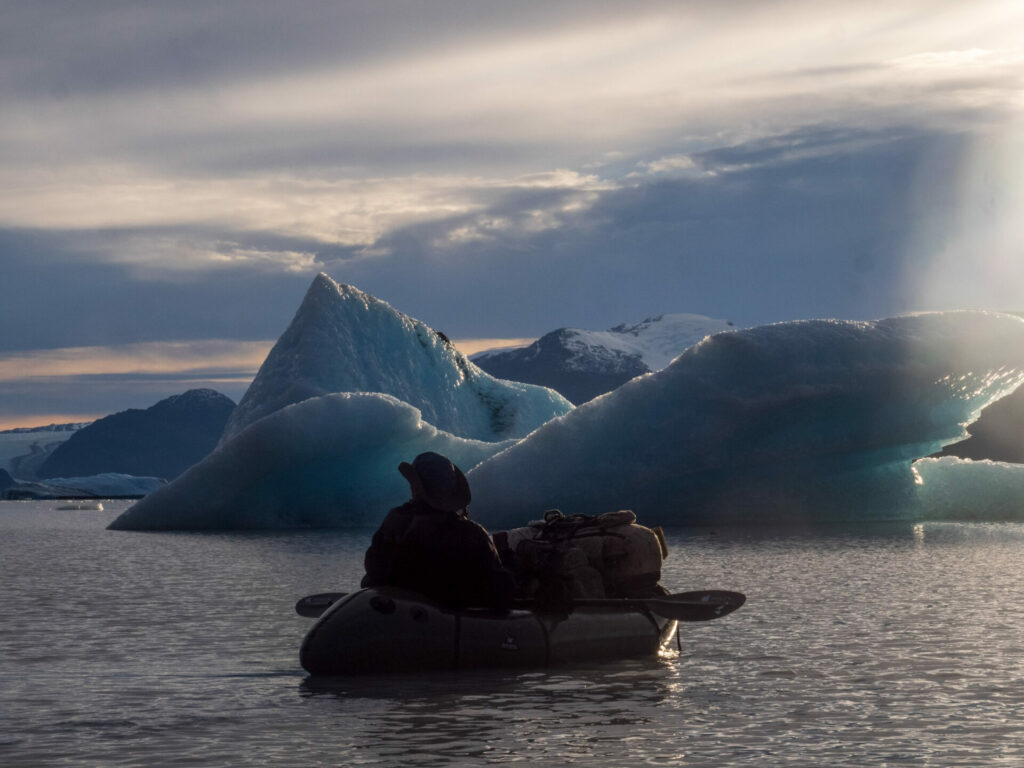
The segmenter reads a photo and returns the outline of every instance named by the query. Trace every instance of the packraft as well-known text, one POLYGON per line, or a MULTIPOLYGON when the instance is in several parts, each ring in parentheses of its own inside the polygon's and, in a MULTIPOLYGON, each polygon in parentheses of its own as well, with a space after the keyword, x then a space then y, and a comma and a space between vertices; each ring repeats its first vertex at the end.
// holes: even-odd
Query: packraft
POLYGON ((358 590, 333 602, 307 633, 300 650, 300 663, 311 675, 325 675, 481 668, 532 668, 645 656, 658 653, 676 632, 677 622, 646 609, 640 601, 621 601, 623 606, 578 606, 570 613, 548 614, 536 611, 515 609, 505 613, 486 610, 452 610, 408 590, 384 587, 358 590))
POLYGON ((744 604, 744 594, 715 590, 694 591, 649 598, 578 599, 556 611, 545 610, 538 600, 517 600, 509 612, 475 608, 451 609, 415 592, 392 587, 377 587, 349 593, 321 593, 302 598, 295 606, 299 615, 318 618, 306 635, 300 649, 300 663, 311 675, 344 675, 360 673, 407 672, 448 669, 542 667, 645 656, 662 652, 681 622, 707 621, 726 616, 744 604))
POLYGON ((492 538, 506 568, 515 575, 521 596, 558 601, 579 598, 648 597, 658 594, 662 563, 668 552, 661 528, 648 528, 637 523, 635 514, 629 509, 592 516, 582 515, 564 516, 559 510, 549 510, 542 519, 524 527, 495 533, 492 538))

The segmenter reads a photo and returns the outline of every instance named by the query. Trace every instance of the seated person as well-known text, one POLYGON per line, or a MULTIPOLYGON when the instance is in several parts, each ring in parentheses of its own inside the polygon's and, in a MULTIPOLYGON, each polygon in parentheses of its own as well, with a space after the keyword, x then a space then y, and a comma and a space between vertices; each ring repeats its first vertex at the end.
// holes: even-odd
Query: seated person
POLYGON ((489 533, 480 525, 468 519, 467 507, 471 498, 468 482, 460 469, 445 456, 428 451, 416 457, 412 464, 402 462, 398 469, 410 484, 412 498, 401 506, 391 509, 374 535, 364 559, 366 574, 362 580, 362 587, 393 586, 414 590, 450 607, 476 607, 507 610, 514 595, 515 580, 504 568, 489 533))

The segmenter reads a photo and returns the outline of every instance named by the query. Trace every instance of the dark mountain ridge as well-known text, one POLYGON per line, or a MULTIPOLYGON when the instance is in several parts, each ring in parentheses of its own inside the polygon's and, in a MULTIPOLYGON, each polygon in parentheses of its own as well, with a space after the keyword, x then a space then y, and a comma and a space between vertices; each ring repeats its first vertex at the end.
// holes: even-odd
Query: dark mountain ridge
POLYGON ((147 409, 129 409, 100 419, 81 429, 54 450, 38 470, 40 478, 77 477, 108 473, 116 473, 172 479, 210 453, 215 446, 235 405, 228 397, 211 389, 194 389, 161 401, 147 409))

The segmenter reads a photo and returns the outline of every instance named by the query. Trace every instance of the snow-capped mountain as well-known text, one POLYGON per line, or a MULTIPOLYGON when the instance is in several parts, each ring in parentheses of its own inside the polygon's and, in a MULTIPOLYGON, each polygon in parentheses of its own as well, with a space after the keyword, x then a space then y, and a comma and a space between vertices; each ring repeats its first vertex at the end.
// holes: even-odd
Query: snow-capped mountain
POLYGON ((284 407, 313 397, 342 392, 367 392, 388 394, 419 409, 425 421, 456 436, 493 441, 523 436, 550 419, 571 410, 572 405, 558 393, 542 387, 496 379, 469 361, 444 335, 353 286, 339 284, 322 273, 315 278, 289 327, 278 340, 233 414, 221 439, 221 446, 252 423, 284 407))
POLYGON ((666 314, 647 319, 635 325, 620 325, 603 332, 564 328, 548 333, 529 346, 510 350, 485 351, 473 356, 472 360, 482 369, 501 378, 546 386, 555 389, 577 405, 618 387, 638 375, 662 369, 686 349, 709 335, 732 328, 732 322, 691 314, 666 314))

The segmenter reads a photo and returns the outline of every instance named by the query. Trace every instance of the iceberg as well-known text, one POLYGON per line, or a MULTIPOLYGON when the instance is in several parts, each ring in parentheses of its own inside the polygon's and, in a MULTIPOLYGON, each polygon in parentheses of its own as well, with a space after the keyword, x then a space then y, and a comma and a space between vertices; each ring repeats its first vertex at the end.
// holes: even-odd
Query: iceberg
POLYGON ((291 324, 276 343, 228 421, 220 442, 221 446, 257 420, 284 407, 311 397, 340 392, 378 392, 388 394, 417 408, 431 425, 449 433, 472 439, 494 441, 522 437, 550 419, 571 410, 573 405, 551 388, 497 379, 470 362, 444 335, 392 308, 385 302, 350 285, 339 284, 321 272, 313 281, 291 324))
POLYGON ((315 278, 291 324, 272 349, 246 393, 230 417, 215 451, 168 484, 127 510, 110 527, 140 529, 266 528, 370 525, 408 496, 408 486, 396 470, 398 463, 428 449, 446 453, 467 469, 574 406, 556 392, 543 387, 499 380, 474 366, 444 335, 399 312, 377 298, 321 274, 315 278))
POLYGON ((244 427, 199 464, 135 504, 110 526, 125 529, 208 529, 373 526, 409 493, 396 465, 428 449, 447 455, 467 472, 473 494, 472 517, 493 529, 518 526, 555 506, 568 514, 633 509, 646 525, 672 525, 918 518, 931 514, 954 517, 991 482, 1004 484, 1005 496, 975 508, 978 515, 1024 506, 1024 469, 947 459, 915 461, 960 438, 985 405, 1015 390, 1024 379, 1024 319, 985 311, 912 315, 870 322, 824 320, 792 322, 715 334, 687 350, 664 370, 638 377, 618 389, 551 420, 524 438, 500 441, 472 439, 436 427, 420 409, 387 393, 341 393, 317 396, 283 407, 244 427))
POLYGON ((662 371, 637 378, 553 421, 473 469, 468 475, 474 496, 474 517, 492 528, 516 525, 554 506, 569 514, 594 514, 630 507, 648 524, 762 523, 917 516, 922 510, 911 462, 961 437, 984 405, 1014 390, 1024 379, 1024 321, 1014 316, 981 312, 947 312, 904 316, 871 322, 798 321, 716 334, 689 349, 662 371))
POLYGON ((921 505, 920 517, 930 520, 980 521, 988 522, 1024 520, 1024 465, 987 460, 971 460, 954 457, 923 458, 913 464, 913 470, 919 486, 918 494, 921 505))
POLYGON ((279 410, 252 424, 181 476, 137 502, 112 522, 109 528, 127 530, 176 530, 364 526, 377 525, 388 509, 408 499, 408 484, 396 469, 399 463, 429 449, 445 454, 462 467, 471 467, 514 441, 494 443, 461 438, 439 430, 422 420, 419 410, 389 395, 374 393, 340 393, 307 399, 279 410))

